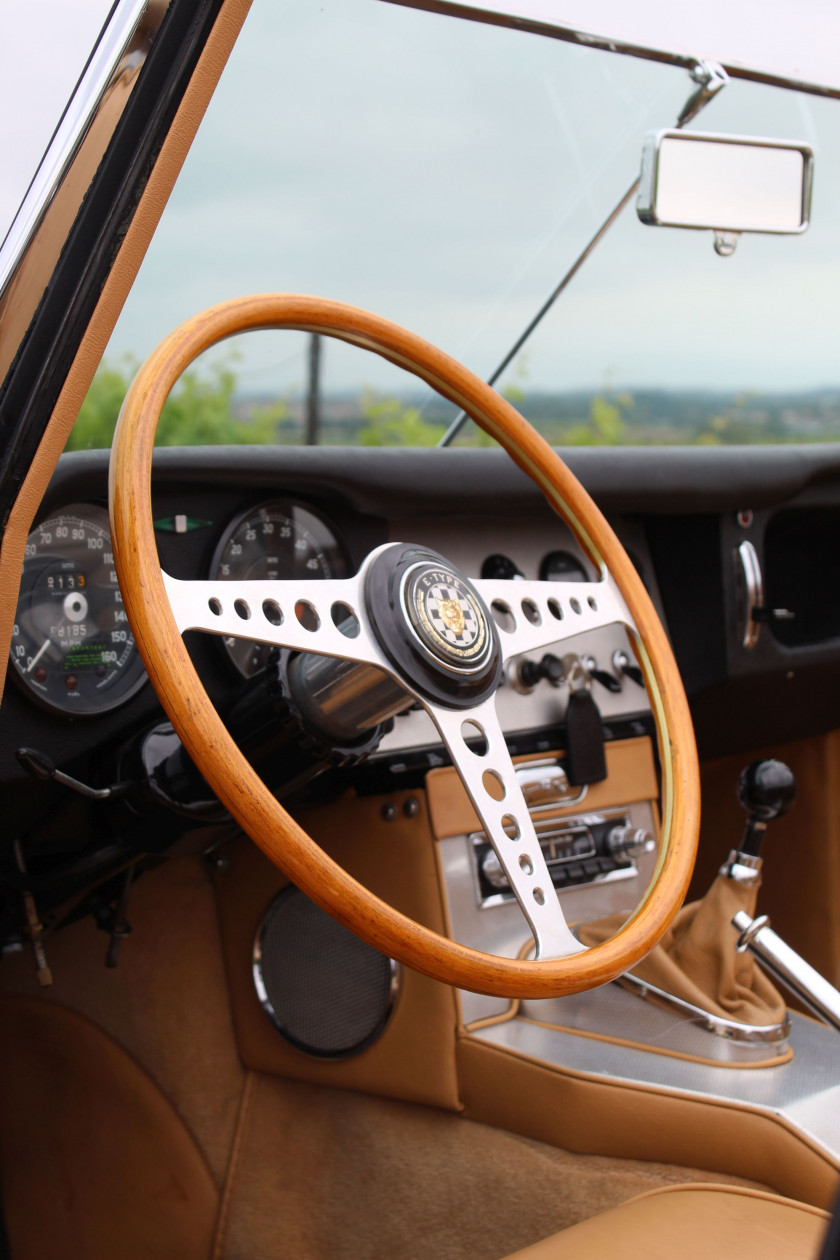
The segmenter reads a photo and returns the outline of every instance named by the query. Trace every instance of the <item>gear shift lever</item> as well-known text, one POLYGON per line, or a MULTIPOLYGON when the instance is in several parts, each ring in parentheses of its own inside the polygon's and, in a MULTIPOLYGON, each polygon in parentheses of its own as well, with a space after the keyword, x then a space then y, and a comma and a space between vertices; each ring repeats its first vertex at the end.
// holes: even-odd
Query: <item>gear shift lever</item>
POLYGON ((749 886, 760 883, 760 874, 763 862, 759 852, 769 822, 784 815, 796 798, 796 785, 793 773, 787 765, 777 760, 764 760, 749 764, 741 773, 738 786, 738 799, 748 815, 744 834, 738 849, 731 850, 720 871, 722 875, 749 886))
MULTIPOLYGON (((762 864, 759 849, 769 822, 785 813, 795 799, 796 789, 792 771, 780 761, 769 760, 752 763, 740 774, 738 797, 748 816, 740 846, 733 848, 705 897, 682 908, 658 947, 635 967, 625 983, 638 984, 645 993, 668 997, 684 1010, 706 1013, 715 1020, 714 1030, 731 1037, 737 1025, 739 1039, 766 1042, 783 1039, 788 1029, 785 1003, 771 981, 757 968, 752 957, 736 950, 731 927, 734 918, 743 913, 747 926, 753 921, 762 864), (744 1028, 756 1030, 752 1036, 744 1028)), ((587 945, 595 945, 613 933, 623 920, 621 914, 579 928, 580 939, 587 945)))
POLYGON ((752 763, 743 770, 739 778, 738 793, 740 803, 748 813, 748 821, 740 851, 757 855, 768 822, 783 816, 794 802, 797 789, 793 773, 786 764, 777 760, 766 760, 752 763))

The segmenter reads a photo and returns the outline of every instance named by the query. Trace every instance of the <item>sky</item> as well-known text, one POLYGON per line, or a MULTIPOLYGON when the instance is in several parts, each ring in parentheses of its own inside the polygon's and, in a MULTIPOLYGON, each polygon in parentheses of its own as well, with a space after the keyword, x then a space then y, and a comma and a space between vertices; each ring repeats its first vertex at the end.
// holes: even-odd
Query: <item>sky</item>
MULTIPOLYGON (((365 306, 405 324, 487 376, 637 174, 646 132, 672 125, 692 87, 686 71, 365 0, 256 0, 112 339, 108 356, 142 359, 176 323, 223 297, 272 289, 319 293, 365 306)), ((508 377, 527 389, 704 388, 761 391, 838 386, 836 297, 840 278, 840 102, 732 81, 692 128, 805 140, 816 149, 816 173, 811 227, 803 237, 743 236, 732 259, 714 254, 711 233, 646 228, 630 207, 591 256, 508 377)), ((35 107, 4 117, 0 140, 7 157, 0 172, 0 224, 26 186, 24 150, 42 147, 51 130, 49 105, 73 79, 71 53, 96 29, 106 5, 88 0, 56 5, 47 23, 47 0, 17 6, 2 0, 5 31, 36 9, 51 35, 39 57, 46 74, 35 107)), ((303 384, 306 345, 296 334, 257 334, 235 348, 241 387, 250 391, 293 392, 303 384)), ((324 350, 327 389, 404 388, 388 365, 334 344, 324 350)), ((0 73, 4 95, 20 62, 4 39, 0 73)))

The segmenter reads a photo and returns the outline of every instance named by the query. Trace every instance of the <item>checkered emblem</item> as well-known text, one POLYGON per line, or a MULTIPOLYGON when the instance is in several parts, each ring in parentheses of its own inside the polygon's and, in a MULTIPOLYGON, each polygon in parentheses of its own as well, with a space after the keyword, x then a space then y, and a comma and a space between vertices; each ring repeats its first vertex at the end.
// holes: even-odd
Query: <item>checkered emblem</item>
POLYGON ((478 598, 471 590, 466 580, 456 573, 442 566, 421 564, 410 574, 405 591, 405 605, 412 628, 427 652, 451 668, 471 672, 484 667, 492 648, 492 639, 478 598))
POLYGON ((427 616, 437 635, 448 643, 470 648, 478 636, 481 628, 471 601, 463 595, 453 586, 437 583, 426 592, 425 599, 427 616))

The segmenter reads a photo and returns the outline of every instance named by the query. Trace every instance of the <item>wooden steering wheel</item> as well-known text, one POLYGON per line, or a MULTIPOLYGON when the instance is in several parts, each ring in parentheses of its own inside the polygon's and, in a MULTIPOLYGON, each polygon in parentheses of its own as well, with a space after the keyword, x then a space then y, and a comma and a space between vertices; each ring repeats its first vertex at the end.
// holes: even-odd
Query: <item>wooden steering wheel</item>
POLYGON ((128 617, 150 678, 174 728, 204 777, 236 820, 276 865, 315 902, 377 949, 436 979, 466 989, 506 997, 539 998, 571 993, 603 984, 632 966, 661 938, 684 897, 693 866, 699 822, 699 777, 692 725, 680 676, 658 616, 622 546, 595 504, 554 451, 506 401, 456 361, 397 325, 357 308, 309 296, 267 294, 228 301, 199 314, 172 333, 142 366, 127 395, 114 439, 110 469, 110 507, 114 557, 128 617), (235 333, 268 327, 283 327, 331 336, 373 351, 417 376, 470 415, 540 487, 551 506, 569 524, 600 580, 582 583, 466 579, 442 557, 396 543, 375 550, 351 579, 311 581, 176 581, 160 570, 150 505, 153 438, 164 402, 179 377, 201 351, 235 333), (373 665, 388 674, 425 707, 440 734, 535 936, 536 959, 509 959, 475 951, 412 921, 359 884, 316 845, 263 784, 224 727, 190 660, 181 636, 186 629, 199 629, 373 665), (495 710, 494 695, 507 661, 590 629, 614 623, 625 625, 643 672, 656 724, 662 775, 662 828, 655 870, 641 903, 613 939, 584 950, 568 929, 533 828, 495 710), (499 629, 488 609, 497 600, 509 609, 513 629, 499 629), (485 735, 481 754, 464 741, 465 722, 485 735), (336 609, 355 617, 352 639, 336 609))

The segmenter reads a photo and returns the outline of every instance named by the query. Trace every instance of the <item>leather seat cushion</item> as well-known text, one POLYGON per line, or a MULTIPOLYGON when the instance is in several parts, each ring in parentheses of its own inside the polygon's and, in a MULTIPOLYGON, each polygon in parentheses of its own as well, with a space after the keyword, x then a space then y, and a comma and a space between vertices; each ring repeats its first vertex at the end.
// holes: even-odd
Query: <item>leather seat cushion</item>
POLYGON ((698 1184, 662 1188, 645 1194, 516 1253, 507 1260, 657 1260, 707 1260, 711 1256, 747 1260, 813 1260, 818 1256, 827 1225, 828 1213, 808 1205, 763 1192, 741 1188, 698 1184))

